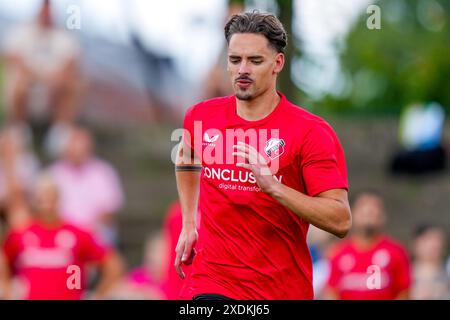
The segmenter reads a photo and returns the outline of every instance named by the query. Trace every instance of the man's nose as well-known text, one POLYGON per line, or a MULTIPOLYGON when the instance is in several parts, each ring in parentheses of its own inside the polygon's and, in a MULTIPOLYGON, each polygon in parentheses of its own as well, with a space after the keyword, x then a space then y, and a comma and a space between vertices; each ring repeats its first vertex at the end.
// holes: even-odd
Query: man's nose
POLYGON ((249 64, 245 61, 242 61, 239 67, 239 73, 240 75, 245 74, 249 74, 250 72, 249 64))

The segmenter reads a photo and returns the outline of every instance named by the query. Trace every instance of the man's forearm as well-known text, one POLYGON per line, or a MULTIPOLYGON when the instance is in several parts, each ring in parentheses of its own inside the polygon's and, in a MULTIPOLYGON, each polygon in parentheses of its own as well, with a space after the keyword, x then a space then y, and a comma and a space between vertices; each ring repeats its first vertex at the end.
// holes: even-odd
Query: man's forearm
POLYGON ((101 275, 101 279, 94 291, 93 297, 96 299, 102 299, 106 297, 112 287, 118 283, 120 279, 124 272, 124 264, 120 256, 116 252, 112 252, 108 254, 108 255, 102 265, 101 275))
POLYGON ((182 166, 178 166, 176 173, 177 186, 179 197, 180 202, 182 210, 183 222, 183 226, 189 225, 196 226, 196 217, 198 209, 199 188, 200 180, 200 173, 201 167, 194 170, 188 166, 184 166, 184 167, 190 169, 185 169, 184 170, 182 166))
POLYGON ((321 229, 331 233, 339 237, 344 237, 347 233, 351 224, 351 216, 348 201, 344 200, 346 191, 342 190, 335 190, 323 193, 325 196, 311 197, 280 183, 275 183, 268 193, 275 199, 306 221, 321 229))
POLYGON ((175 168, 176 180, 179 199, 182 211, 183 222, 183 226, 196 226, 196 219, 198 208, 198 203, 200 184, 200 176, 202 168, 200 161, 195 161, 197 160, 194 153, 182 143, 177 153, 175 168))

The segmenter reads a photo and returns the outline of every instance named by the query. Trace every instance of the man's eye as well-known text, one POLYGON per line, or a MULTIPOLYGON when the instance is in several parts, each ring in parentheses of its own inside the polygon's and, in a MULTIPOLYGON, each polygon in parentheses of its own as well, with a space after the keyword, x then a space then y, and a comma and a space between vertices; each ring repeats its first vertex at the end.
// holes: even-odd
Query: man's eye
POLYGON ((230 61, 229 59, 230 63, 235 64, 239 63, 239 59, 230 59, 230 61))
POLYGON ((262 61, 260 60, 253 60, 252 63, 256 65, 258 65, 262 63, 262 61))

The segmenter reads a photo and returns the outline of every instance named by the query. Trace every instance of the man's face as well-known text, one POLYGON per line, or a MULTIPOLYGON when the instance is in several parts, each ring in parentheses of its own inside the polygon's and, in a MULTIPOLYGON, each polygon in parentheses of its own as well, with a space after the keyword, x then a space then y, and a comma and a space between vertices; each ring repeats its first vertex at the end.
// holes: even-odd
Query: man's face
POLYGON ((82 164, 91 157, 93 150, 93 144, 91 136, 86 132, 82 130, 76 130, 71 134, 66 151, 66 159, 75 165, 80 165, 82 164))
POLYGON ((363 234, 367 236, 373 236, 380 233, 384 227, 385 221, 385 214, 382 201, 379 197, 372 195, 368 194, 364 194, 359 197, 355 203, 352 211, 353 219, 353 228, 356 233, 363 234))
POLYGON ((263 35, 248 33, 237 33, 232 36, 229 42, 228 51, 228 70, 236 96, 239 100, 252 100, 268 90, 275 87, 277 74, 282 70, 284 63, 284 55, 275 51, 269 44, 268 40, 263 35))
POLYGON ((52 220, 57 219, 58 215, 58 193, 56 185, 52 182, 46 181, 39 181, 35 187, 34 198, 34 206, 39 218, 46 220, 52 220))
POLYGON ((422 235, 414 241, 414 252, 415 258, 424 261, 436 263, 440 263, 443 258, 445 254, 446 246, 446 241, 444 232, 438 228, 434 228, 429 230, 422 235))

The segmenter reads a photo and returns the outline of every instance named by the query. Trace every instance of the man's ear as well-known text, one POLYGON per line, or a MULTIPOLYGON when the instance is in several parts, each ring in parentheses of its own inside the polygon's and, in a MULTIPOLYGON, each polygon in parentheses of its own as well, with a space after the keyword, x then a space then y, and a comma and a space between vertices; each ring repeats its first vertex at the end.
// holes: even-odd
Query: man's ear
POLYGON ((279 74, 282 70, 284 66, 285 62, 285 55, 282 53, 277 53, 275 60, 276 65, 275 63, 274 73, 279 74))

